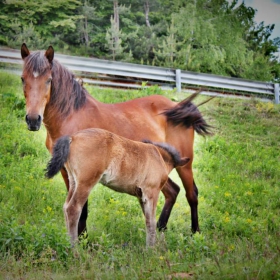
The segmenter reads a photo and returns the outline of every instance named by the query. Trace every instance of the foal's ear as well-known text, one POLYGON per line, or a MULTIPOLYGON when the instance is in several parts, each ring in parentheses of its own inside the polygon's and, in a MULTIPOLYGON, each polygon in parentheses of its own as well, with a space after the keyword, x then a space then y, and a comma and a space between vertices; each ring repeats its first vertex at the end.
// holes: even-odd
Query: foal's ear
POLYGON ((50 63, 52 63, 54 56, 54 50, 52 46, 48 46, 50 47, 46 50, 45 55, 49 62, 50 63))
POLYGON ((25 59, 30 53, 25 43, 23 43, 21 47, 21 55, 22 59, 25 59))
POLYGON ((180 161, 177 166, 183 166, 187 164, 190 160, 190 158, 184 157, 186 158, 181 158, 180 161))

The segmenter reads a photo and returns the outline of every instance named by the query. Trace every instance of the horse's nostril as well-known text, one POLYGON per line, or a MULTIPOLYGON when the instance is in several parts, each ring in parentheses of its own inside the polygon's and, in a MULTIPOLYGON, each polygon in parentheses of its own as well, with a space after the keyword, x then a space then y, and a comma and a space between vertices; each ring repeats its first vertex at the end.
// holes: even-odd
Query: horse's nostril
POLYGON ((39 114, 38 118, 38 122, 41 122, 41 116, 39 114))
POLYGON ((27 114, 25 117, 25 121, 28 122, 29 118, 27 114))

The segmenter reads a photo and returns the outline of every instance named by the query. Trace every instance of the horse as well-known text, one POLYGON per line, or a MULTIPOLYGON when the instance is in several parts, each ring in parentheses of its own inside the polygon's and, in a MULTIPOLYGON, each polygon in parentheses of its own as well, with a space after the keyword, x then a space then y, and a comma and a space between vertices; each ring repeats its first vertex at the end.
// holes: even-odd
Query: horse
MULTIPOLYGON (((183 184, 191 211, 191 226, 192 232, 199 231, 198 212, 198 190, 194 180, 192 167, 193 157, 194 133, 205 136, 211 134, 211 126, 207 123, 198 109, 191 101, 200 93, 195 93, 180 102, 174 102, 162 95, 153 95, 134 99, 120 103, 107 104, 94 99, 87 91, 75 78, 74 74, 54 59, 54 49, 50 45, 46 51, 38 51, 30 52, 24 42, 21 47, 21 56, 23 60, 22 83, 26 106, 26 113, 25 120, 30 131, 38 131, 43 123, 47 131, 45 147, 52 153, 53 146, 57 139, 64 135, 71 135, 77 131, 89 128, 101 128, 132 140, 148 139, 155 142, 164 142, 168 143, 177 149, 182 157, 187 157, 191 159, 185 166, 176 168, 183 184)), ((179 186, 169 178, 162 190, 165 202, 157 224, 158 230, 165 230, 172 209, 180 190, 179 186)), ((88 200, 84 206, 79 222, 78 231, 79 235, 86 230, 86 222, 88 214, 88 200)), ((66 170, 62 167, 61 172, 68 191, 69 183, 66 170)))
POLYGON ((184 166, 189 160, 189 158, 181 158, 177 150, 165 143, 154 143, 150 141, 145 141, 146 143, 130 140, 103 129, 95 128, 80 131, 70 136, 63 136, 56 141, 53 150, 53 155, 47 166, 46 178, 51 178, 59 172, 65 166, 69 180, 69 192, 63 207, 66 224, 71 241, 73 247, 78 240, 78 222, 83 207, 93 187, 99 182, 113 190, 131 195, 137 197, 139 201, 146 220, 146 246, 154 246, 156 237, 156 207, 160 191, 168 179, 168 175, 174 167, 184 166))

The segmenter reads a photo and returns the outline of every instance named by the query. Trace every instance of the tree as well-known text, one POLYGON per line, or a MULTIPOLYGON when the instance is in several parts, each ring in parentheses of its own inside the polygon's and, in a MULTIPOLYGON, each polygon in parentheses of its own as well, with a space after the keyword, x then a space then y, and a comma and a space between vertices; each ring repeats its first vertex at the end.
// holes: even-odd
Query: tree
MULTIPOLYGON (((72 35, 76 30, 76 24, 80 16, 75 14, 77 9, 82 3, 77 0, 62 0, 58 1, 54 0, 45 1, 41 0, 36 1, 30 0, 23 1, 19 0, 8 0, 2 1, 1 6, 0 17, 4 20, 1 24, 0 30, 8 37, 12 38, 19 35, 15 33, 19 30, 15 26, 16 19, 22 31, 32 23, 33 25, 34 31, 38 36, 51 43, 57 43, 57 38, 65 42, 70 43, 68 39, 70 36, 71 40, 71 43, 74 42, 72 35)), ((28 40, 28 38, 23 38, 24 40, 28 40)), ((17 43, 21 45, 22 41, 17 43)))
POLYGON ((111 26, 108 30, 107 28, 106 37, 107 46, 111 54, 112 59, 115 60, 117 56, 119 56, 122 54, 123 50, 122 46, 121 45, 122 41, 120 37, 121 37, 122 34, 118 27, 118 24, 114 19, 112 15, 110 22, 111 22, 111 26))
POLYGON ((83 55, 130 61, 147 64, 158 65, 200 72, 218 74, 236 77, 271 81, 280 79, 279 62, 275 56, 280 44, 280 37, 272 40, 271 35, 275 25, 256 24, 254 20, 256 11, 244 3, 237 5, 239 1, 215 0, 112 0, 108 1, 100 0, 51 0, 47 1, 19 0, 0 0, 0 43, 19 48, 23 41, 27 42, 31 48, 44 48, 50 43, 57 49, 83 55))
POLYGON ((87 1, 85 0, 83 5, 80 9, 80 13, 82 17, 82 18, 78 27, 78 32, 79 30, 81 42, 85 44, 86 47, 88 47, 90 42, 90 35, 93 34, 93 25, 91 22, 92 20, 95 16, 95 9, 94 7, 89 5, 87 1))

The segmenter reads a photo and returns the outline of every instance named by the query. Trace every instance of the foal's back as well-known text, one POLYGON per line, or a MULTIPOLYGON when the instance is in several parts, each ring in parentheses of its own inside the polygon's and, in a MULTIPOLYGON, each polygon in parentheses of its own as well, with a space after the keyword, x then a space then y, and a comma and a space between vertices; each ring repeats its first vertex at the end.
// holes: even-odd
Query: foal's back
POLYGON ((137 187, 142 189, 147 186, 154 188, 162 187, 165 182, 168 178, 168 174, 165 163, 158 150, 154 145, 130 140, 117 135, 105 130, 96 128, 79 131, 71 137, 70 153, 67 165, 67 170, 74 172, 77 179, 89 185, 93 185, 98 181, 112 189, 121 192, 127 193, 131 195, 137 195, 137 187))

